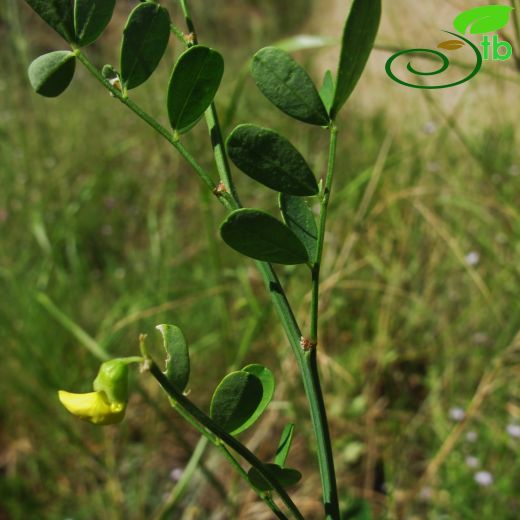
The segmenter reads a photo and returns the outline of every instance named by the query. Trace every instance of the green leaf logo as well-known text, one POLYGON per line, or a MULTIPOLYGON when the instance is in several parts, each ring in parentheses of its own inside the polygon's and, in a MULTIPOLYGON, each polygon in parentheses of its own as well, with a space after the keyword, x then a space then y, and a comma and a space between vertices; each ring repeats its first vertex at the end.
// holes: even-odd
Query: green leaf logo
POLYGON ((509 6, 499 5, 491 5, 473 8, 463 12, 456 17, 454 21, 454 26, 457 31, 464 35, 469 30, 469 34, 481 34, 500 30, 508 24, 511 12, 513 8, 509 6))

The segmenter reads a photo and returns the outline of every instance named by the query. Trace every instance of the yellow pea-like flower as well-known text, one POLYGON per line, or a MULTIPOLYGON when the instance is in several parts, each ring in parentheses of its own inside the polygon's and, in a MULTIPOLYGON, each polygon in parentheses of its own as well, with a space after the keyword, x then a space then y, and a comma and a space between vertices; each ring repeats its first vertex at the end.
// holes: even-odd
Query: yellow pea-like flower
POLYGON ((128 366, 133 363, 143 363, 143 357, 132 357, 118 358, 106 361, 101 364, 97 375, 93 382, 93 392, 77 394, 61 390, 58 392, 59 400, 68 411, 79 418, 97 425, 104 425, 117 423, 122 421, 124 417, 128 400, 128 366))
POLYGON ((58 395, 59 399, 63 406, 72 414, 81 419, 97 425, 107 425, 121 422, 124 417, 126 409, 126 402, 109 402, 104 391, 98 391, 78 394, 59 390, 58 395))

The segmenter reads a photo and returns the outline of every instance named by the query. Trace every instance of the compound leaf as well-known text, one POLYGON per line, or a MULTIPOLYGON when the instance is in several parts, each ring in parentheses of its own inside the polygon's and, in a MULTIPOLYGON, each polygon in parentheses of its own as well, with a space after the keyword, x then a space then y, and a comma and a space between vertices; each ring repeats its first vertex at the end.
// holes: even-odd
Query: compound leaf
POLYGON ((294 265, 308 262, 309 258, 305 247, 295 234, 284 224, 270 215, 258 210, 245 208, 233 211, 222 224, 220 228, 220 232, 223 239, 229 246, 244 255, 258 260, 288 265, 294 265))
POLYGON ((224 62, 222 56, 216 51, 207 47, 197 45, 190 48, 181 55, 173 70, 169 84, 167 102, 169 118, 172 128, 180 133, 184 132, 191 128, 199 119, 212 102, 220 85, 224 70, 224 62))
POLYGON ((141 3, 131 12, 123 32, 123 38, 120 59, 120 69, 123 86, 128 89, 136 88, 147 80, 152 74, 158 65, 166 49, 170 34, 170 19, 168 11, 163 7, 153 2, 141 3))
POLYGON ((249 124, 243 124, 234 129, 227 141, 227 150, 230 157, 237 167, 250 177, 274 190, 295 195, 315 195, 318 191, 318 186, 313 173, 300 153, 289 141, 274 131, 249 124))
POLYGON ((256 84, 261 91, 275 106, 288 115, 294 118, 307 123, 320 126, 326 126, 329 122, 327 111, 312 80, 304 69, 285 51, 274 47, 265 47, 254 55, 251 66, 251 73, 256 84))

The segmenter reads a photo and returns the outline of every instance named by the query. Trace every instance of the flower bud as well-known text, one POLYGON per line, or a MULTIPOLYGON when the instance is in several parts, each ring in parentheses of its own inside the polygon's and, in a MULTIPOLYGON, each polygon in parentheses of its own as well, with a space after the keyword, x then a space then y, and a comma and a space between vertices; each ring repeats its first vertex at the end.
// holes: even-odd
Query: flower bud
POLYGON ((105 393, 109 402, 122 402, 126 403, 128 400, 128 361, 124 359, 112 359, 101 364, 98 374, 93 383, 93 390, 105 393))

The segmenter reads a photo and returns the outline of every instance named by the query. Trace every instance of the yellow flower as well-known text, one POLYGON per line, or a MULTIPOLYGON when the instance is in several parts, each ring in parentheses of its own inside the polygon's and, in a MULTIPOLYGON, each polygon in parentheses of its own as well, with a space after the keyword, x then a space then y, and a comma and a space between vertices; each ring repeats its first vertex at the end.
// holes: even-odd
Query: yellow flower
POLYGON ((133 363, 143 363, 143 357, 132 357, 118 358, 103 362, 93 383, 93 392, 78 394, 60 390, 58 394, 59 400, 68 411, 79 418, 97 425, 104 425, 117 423, 122 421, 124 417, 128 400, 128 366, 133 363))
POLYGON ((126 409, 126 402, 109 402, 104 391, 99 391, 77 394, 60 390, 58 393, 59 400, 70 413, 81 419, 97 425, 104 425, 117 423, 122 421, 124 417, 126 409))

